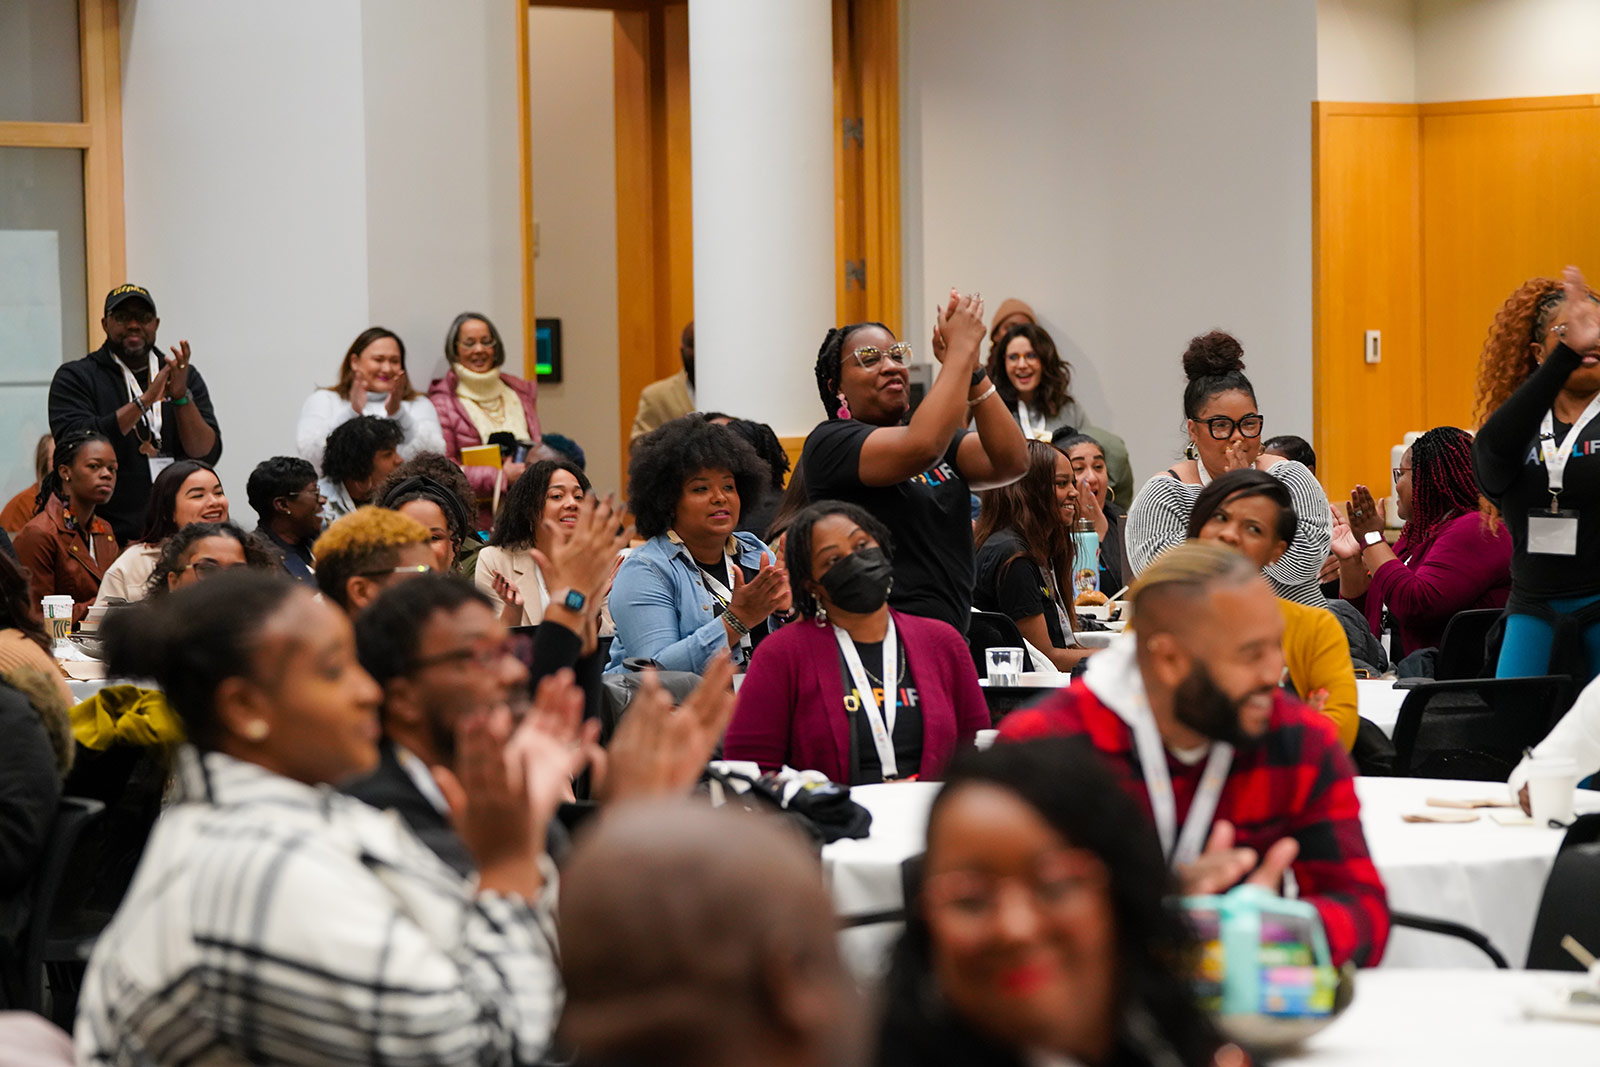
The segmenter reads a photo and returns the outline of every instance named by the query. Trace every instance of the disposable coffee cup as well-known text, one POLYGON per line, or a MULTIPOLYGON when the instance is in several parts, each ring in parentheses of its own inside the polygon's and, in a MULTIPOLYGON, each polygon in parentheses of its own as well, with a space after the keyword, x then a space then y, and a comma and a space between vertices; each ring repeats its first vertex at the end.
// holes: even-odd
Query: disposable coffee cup
POLYGON ((998 730, 994 729, 978 730, 975 735, 974 742, 977 749, 982 750, 987 750, 994 744, 998 734, 998 730))
POLYGON ((1575 761, 1565 757, 1532 758, 1526 765, 1526 780, 1531 816, 1536 826, 1547 827, 1553 821, 1563 825, 1573 821, 1575 795, 1580 775, 1575 761))
POLYGON ((1000 686, 1015 686, 1019 684, 1024 662, 1024 651, 1020 648, 994 647, 986 650, 987 677, 990 684, 1000 686))
POLYGON ((74 604, 74 600, 70 595, 47 595, 41 599, 41 608, 46 628, 54 641, 60 642, 65 641, 70 637, 74 604))

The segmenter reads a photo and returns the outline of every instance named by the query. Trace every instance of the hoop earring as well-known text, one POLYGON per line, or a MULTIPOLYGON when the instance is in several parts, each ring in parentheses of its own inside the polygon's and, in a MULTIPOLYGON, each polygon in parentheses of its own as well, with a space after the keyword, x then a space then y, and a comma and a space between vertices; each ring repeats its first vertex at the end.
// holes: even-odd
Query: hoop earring
POLYGON ((1108 483, 1107 488, 1108 502, 1115 503, 1116 499, 1114 487, 1108 483))
POLYGON ((1191 437, 1184 450, 1184 458, 1191 460, 1198 460, 1198 452, 1195 443, 1191 437))
POLYGON ((852 415, 845 396, 842 390, 837 395, 839 402, 839 407, 836 413, 836 417, 845 420, 851 419, 852 415))

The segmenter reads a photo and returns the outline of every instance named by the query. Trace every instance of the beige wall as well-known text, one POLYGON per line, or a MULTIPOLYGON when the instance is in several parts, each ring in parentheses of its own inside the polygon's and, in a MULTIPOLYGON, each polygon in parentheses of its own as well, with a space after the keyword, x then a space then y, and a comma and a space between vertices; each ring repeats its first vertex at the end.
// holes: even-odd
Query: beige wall
POLYGON ((1345 102, 1413 102, 1416 97, 1416 0, 1317 0, 1317 43, 1318 99, 1345 102))
POLYGON ((1421 102, 1600 93, 1600 0, 1417 0, 1418 49, 1417 64, 1417 100, 1421 102))
POLYGON ((1074 369, 1073 388, 1095 422, 1124 436, 1141 480, 1166 467, 1184 447, 1180 353, 1191 337, 1214 328, 1232 329, 1240 339, 1270 432, 1311 434, 1310 104, 1316 91, 1316 12, 1313 0, 1238 0, 1225 4, 1176 4, 1154 0, 992 0, 909 0, 903 51, 902 124, 907 334, 925 353, 936 299, 953 284, 983 292, 991 310, 1008 295, 1031 302, 1074 369))
POLYGON ((529 12, 530 65, 534 211, 539 227, 539 252, 535 265, 537 315, 562 319, 565 381, 540 389, 540 408, 545 430, 572 436, 586 451, 589 477, 600 491, 621 488, 618 400, 617 244, 613 59, 613 16, 608 12, 534 7, 529 12))

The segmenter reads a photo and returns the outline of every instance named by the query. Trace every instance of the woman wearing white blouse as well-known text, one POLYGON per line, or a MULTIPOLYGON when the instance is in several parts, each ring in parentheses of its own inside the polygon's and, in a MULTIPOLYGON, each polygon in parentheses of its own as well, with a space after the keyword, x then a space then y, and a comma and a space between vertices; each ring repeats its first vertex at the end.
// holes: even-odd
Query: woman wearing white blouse
POLYGON ((371 327, 359 334, 348 350, 342 364, 337 385, 315 391, 304 403, 297 428, 297 444, 300 454, 320 470, 327 434, 344 422, 361 414, 392 419, 401 427, 403 438, 399 451, 404 460, 422 452, 443 452, 444 440, 437 413, 427 397, 411 388, 405 367, 405 349, 400 337, 383 327, 371 327))

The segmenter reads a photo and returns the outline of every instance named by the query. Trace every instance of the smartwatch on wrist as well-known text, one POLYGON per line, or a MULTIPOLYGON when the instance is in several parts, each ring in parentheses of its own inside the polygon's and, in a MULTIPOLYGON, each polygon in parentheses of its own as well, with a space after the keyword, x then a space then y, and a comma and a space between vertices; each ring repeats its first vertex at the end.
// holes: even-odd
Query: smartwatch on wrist
POLYGON ((588 598, 578 590, 569 588, 566 592, 554 599, 565 608, 575 613, 581 613, 585 607, 588 598))
POLYGON ((1380 531, 1370 531, 1362 535, 1360 539, 1364 549, 1369 548, 1384 542, 1384 534, 1380 531))
POLYGON ((980 365, 971 375, 969 388, 975 388, 986 378, 986 368, 980 365))

